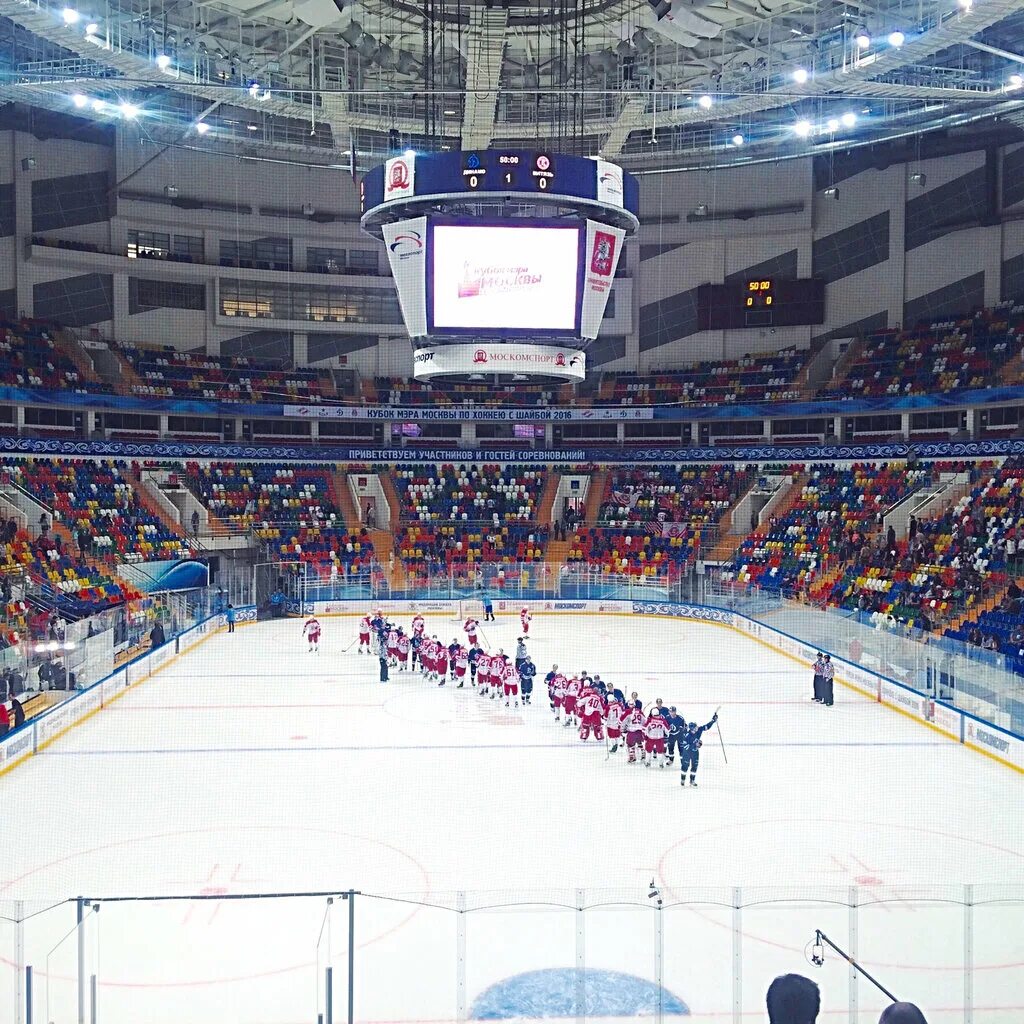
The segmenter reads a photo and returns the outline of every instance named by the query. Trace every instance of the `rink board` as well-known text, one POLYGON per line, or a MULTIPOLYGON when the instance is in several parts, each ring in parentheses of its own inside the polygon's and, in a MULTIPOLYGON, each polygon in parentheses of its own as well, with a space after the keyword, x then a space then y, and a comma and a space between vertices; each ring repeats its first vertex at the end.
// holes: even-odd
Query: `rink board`
MULTIPOLYGON (((4 774, 110 704, 131 687, 144 681, 215 633, 226 629, 226 617, 221 613, 208 618, 158 650, 140 656, 97 683, 35 719, 0 745, 0 775, 4 774)), ((987 722, 829 651, 837 668, 836 680, 842 685, 1016 771, 1024 773, 1024 738, 987 722)), ((498 601, 494 602, 495 613, 513 617, 524 607, 533 615, 639 615, 681 619, 730 628, 805 666, 809 671, 819 650, 784 632, 729 609, 683 603, 600 600, 498 601)), ((452 600, 393 601, 374 602, 373 608, 387 614, 458 614, 464 602, 452 600)), ((329 601, 303 605, 302 615, 363 617, 366 613, 365 602, 329 601)), ((238 608, 236 622, 240 626, 256 622, 256 607, 238 608)), ((299 615, 298 605, 289 610, 299 615)))

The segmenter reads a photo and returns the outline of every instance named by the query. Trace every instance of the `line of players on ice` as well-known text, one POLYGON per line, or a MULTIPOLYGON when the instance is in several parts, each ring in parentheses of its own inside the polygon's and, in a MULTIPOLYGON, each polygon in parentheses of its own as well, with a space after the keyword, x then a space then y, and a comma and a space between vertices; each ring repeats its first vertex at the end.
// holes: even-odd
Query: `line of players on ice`
MULTIPOLYGON (((545 677, 550 705, 556 721, 578 729, 581 741, 604 740, 609 758, 624 746, 628 763, 664 767, 680 758, 681 784, 695 786, 703 734, 718 721, 717 711, 705 726, 686 722, 673 707, 664 707, 660 697, 648 713, 634 691, 627 700, 621 691, 604 683, 596 674, 565 675, 555 664, 545 677)), ((505 706, 519 707, 521 693, 523 705, 530 705, 537 670, 525 647, 531 616, 525 607, 520 614, 521 633, 514 663, 500 648, 497 654, 487 654, 479 645, 479 623, 470 615, 463 624, 468 646, 456 640, 448 646, 425 634, 425 621, 421 615, 414 616, 411 635, 386 620, 380 612, 362 617, 359 626, 359 653, 376 654, 403 672, 419 665, 424 678, 444 687, 450 673, 461 689, 468 674, 479 695, 494 700, 505 696, 505 706), (370 641, 375 636, 376 650, 370 641)), ((309 619, 304 630, 313 651, 318 649, 321 626, 316 618, 309 619)))

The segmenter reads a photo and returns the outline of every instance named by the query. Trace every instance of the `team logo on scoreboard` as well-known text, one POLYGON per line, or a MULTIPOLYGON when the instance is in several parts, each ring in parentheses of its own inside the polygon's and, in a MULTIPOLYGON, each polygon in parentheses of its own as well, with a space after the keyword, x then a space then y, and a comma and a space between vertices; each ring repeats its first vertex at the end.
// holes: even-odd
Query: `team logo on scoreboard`
POLYGON ((486 350, 482 349, 478 349, 474 352, 473 359, 473 364, 485 364, 488 360, 488 356, 486 350))
POLYGON ((597 202, 607 203, 617 206, 623 206, 623 175, 621 167, 605 160, 597 159, 597 202))
POLYGON ((555 365, 558 367, 564 367, 566 364, 566 359, 564 353, 558 352, 555 358, 555 365))
POLYGON ((599 276, 611 276, 614 264, 616 245, 616 237, 608 232, 598 230, 595 233, 591 257, 591 272, 599 276))
POLYGON ((414 194, 415 169, 414 157, 403 157, 390 158, 385 165, 385 201, 409 197, 414 194))

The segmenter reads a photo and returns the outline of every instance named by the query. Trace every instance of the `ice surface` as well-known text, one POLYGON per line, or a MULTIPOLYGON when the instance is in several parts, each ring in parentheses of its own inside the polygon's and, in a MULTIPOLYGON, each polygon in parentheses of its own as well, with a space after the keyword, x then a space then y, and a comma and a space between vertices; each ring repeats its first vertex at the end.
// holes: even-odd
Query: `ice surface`
MULTIPOLYGON (((833 955, 819 972, 807 964, 804 952, 816 926, 858 954, 901 997, 922 1002, 932 1023, 962 1021, 968 985, 976 1023, 1000 1024, 1024 1020, 1024 836, 1020 776, 842 688, 832 710, 810 703, 810 673, 789 659, 722 627, 663 619, 539 615, 528 643, 542 676, 553 665, 595 673, 651 704, 657 696, 702 724, 718 706, 728 765, 716 731, 706 734, 697 789, 681 790, 677 771, 631 766, 553 722, 541 684, 532 707, 519 709, 394 671, 388 685, 377 682, 378 660, 342 650, 355 638, 355 618, 327 618, 321 653, 307 654, 297 620, 266 623, 213 637, 0 781, 4 826, 0 846, 0 915, 8 919, 75 897, 360 891, 356 901, 356 1017, 361 1021, 463 1020, 490 986, 526 972, 583 967, 626 972, 686 1003, 695 1021, 763 1020, 763 991, 777 972, 811 973, 823 988, 826 1021, 875 1022, 884 1001, 833 955), (646 897, 653 879, 663 906, 646 897)), ((348 903, 309 898, 106 903, 86 923, 86 973, 97 973, 101 1024, 316 1021, 328 958, 335 968, 335 1020, 344 1020, 348 903)), ((46 955, 74 925, 73 906, 38 913, 21 930, 0 918, 0 1021, 16 1021, 18 962, 36 968, 36 1021, 77 1021, 75 935, 46 955)), ((483 627, 489 645, 513 653, 519 621, 507 617, 483 627)), ((428 631, 448 642, 458 630, 446 617, 428 617, 428 631)))

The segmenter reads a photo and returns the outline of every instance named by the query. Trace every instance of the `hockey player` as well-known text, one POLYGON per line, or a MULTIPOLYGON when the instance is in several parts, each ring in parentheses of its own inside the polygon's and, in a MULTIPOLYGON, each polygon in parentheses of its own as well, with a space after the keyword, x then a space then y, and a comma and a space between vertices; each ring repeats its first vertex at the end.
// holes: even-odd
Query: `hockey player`
POLYGON ((547 686, 549 699, 549 705, 553 711, 555 707, 554 700, 553 681, 558 672, 558 666, 553 664, 552 670, 547 673, 544 679, 545 685, 547 686))
POLYGON ((642 703, 638 698, 631 706, 627 706, 627 710, 621 724, 626 736, 626 744, 628 751, 628 763, 636 763, 638 747, 640 751, 642 760, 644 733, 647 717, 642 710, 642 703))
POLYGON ((565 703, 567 680, 563 673, 559 672, 554 677, 551 686, 553 696, 553 700, 552 704, 554 712, 555 721, 561 721, 563 712, 565 707, 565 703))
POLYGON ((450 671, 452 678, 454 678, 455 672, 455 656, 461 645, 458 638, 453 638, 452 643, 448 645, 449 661, 450 671))
POLYGON ((411 656, 411 666, 412 670, 416 669, 419 663, 422 672, 421 657, 421 648, 424 642, 421 634, 414 633, 410 640, 411 656))
POLYGON ((615 754, 620 744, 622 733, 622 724, 627 714, 627 710, 622 700, 611 698, 608 702, 605 714, 606 727, 610 754, 615 754))
POLYGON ((411 644, 409 636, 404 633, 403 629, 399 626, 398 633, 398 637, 396 646, 399 671, 407 671, 408 667, 411 644))
POLYGON ((425 628, 425 620, 421 614, 416 614, 412 621, 412 632, 414 636, 422 636, 425 628))
POLYGON ((532 617, 529 612, 528 608, 524 607, 520 611, 521 630, 524 635, 528 635, 529 631, 529 624, 532 620, 532 617))
POLYGON ((592 731, 596 739, 600 741, 604 739, 602 720, 603 703, 596 690, 592 688, 587 688, 581 694, 577 706, 580 722, 580 739, 584 742, 588 740, 592 731))
POLYGON ((520 678, 523 702, 524 706, 531 704, 533 685, 536 672, 536 667, 530 658, 527 658, 518 669, 520 678))
POLYGON ((670 730, 670 726, 658 708, 654 708, 644 728, 645 746, 645 766, 650 767, 656 760, 660 767, 665 767, 665 742, 670 730))
POLYGON ((390 667, 396 667, 398 663, 398 642, 399 634, 397 628, 392 627, 388 630, 387 637, 387 655, 390 667))
POLYGON ((702 745, 702 734, 718 721, 717 711, 709 723, 698 727, 696 723, 691 722, 685 731, 681 733, 679 740, 681 776, 681 785, 686 786, 686 774, 689 772, 691 788, 696 786, 695 778, 699 763, 699 752, 702 745))
POLYGON ((477 621, 474 617, 470 616, 466 618, 463 629, 466 633, 468 642, 471 648, 478 646, 478 630, 479 626, 477 621))
POLYGON ((675 705, 668 708, 667 722, 669 727, 669 734, 667 744, 667 764, 673 765, 682 732, 686 729, 688 723, 678 714, 675 705))
POLYGON ((359 626, 359 638, 358 653, 371 653, 370 634, 371 636, 371 620, 369 615, 364 615, 360 621, 359 626))
POLYGON ((570 677, 565 683, 563 706, 566 720, 564 725, 567 727, 579 724, 577 716, 577 702, 582 689, 582 685, 579 677, 570 677))
POLYGON ((435 671, 439 680, 437 686, 445 686, 448 671, 449 659, 450 656, 449 649, 440 643, 436 643, 435 648, 435 671))
POLYGON ((511 698, 515 708, 519 708, 519 692, 520 676, 515 666, 506 658, 503 661, 502 677, 505 697, 505 706, 509 707, 511 698))
POLYGON ((483 655, 483 651, 478 645, 474 644, 468 655, 468 662, 470 671, 471 683, 474 687, 477 685, 478 659, 483 655))
POLYGON ((478 694, 481 696, 488 696, 488 692, 490 684, 491 656, 486 653, 481 651, 476 660, 476 674, 478 694))
POLYGON ((419 653, 421 668, 424 679, 428 682, 434 681, 435 675, 435 641, 428 637, 424 637, 421 641, 419 653))
POLYGON ((311 615, 306 621, 303 628, 303 635, 307 638, 309 646, 307 650, 311 653, 314 652, 319 653, 319 644, 321 633, 321 625, 319 621, 315 616, 311 615))
POLYGON ((517 645, 515 659, 517 670, 529 657, 529 656, 526 646, 526 637, 524 636, 518 640, 517 645))
POLYGON ((453 656, 454 673, 453 677, 457 682, 457 688, 463 688, 468 665, 468 652, 465 647, 458 645, 453 656))

